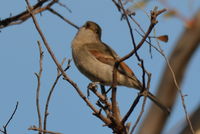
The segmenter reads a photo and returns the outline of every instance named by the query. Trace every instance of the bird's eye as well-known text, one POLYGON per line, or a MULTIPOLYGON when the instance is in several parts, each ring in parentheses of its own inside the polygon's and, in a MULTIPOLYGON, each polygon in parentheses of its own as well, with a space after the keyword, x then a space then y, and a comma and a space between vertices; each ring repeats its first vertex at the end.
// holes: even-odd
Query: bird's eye
POLYGON ((98 31, 96 28, 95 33, 99 34, 99 29, 98 31))
POLYGON ((88 23, 86 23, 85 27, 88 28, 90 27, 90 24, 88 23))

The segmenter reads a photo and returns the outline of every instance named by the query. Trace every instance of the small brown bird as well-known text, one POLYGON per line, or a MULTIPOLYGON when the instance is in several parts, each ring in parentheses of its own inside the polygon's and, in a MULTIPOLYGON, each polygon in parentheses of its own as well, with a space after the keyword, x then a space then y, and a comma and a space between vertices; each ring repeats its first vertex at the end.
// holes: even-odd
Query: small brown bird
MULTIPOLYGON (((81 73, 85 75, 87 77, 93 82, 98 82, 103 85, 106 85, 111 86, 113 81, 113 68, 116 60, 120 58, 113 49, 101 41, 101 29, 99 25, 91 21, 87 21, 79 30, 72 42, 72 53, 75 64, 81 73)), ((142 84, 136 77, 130 68, 123 62, 121 62, 117 70, 117 85, 120 85, 133 88, 140 90, 144 89, 143 88, 142 84)), ((148 97, 160 107, 168 112, 169 112, 169 109, 159 102, 159 101, 154 95, 149 92, 148 97)))

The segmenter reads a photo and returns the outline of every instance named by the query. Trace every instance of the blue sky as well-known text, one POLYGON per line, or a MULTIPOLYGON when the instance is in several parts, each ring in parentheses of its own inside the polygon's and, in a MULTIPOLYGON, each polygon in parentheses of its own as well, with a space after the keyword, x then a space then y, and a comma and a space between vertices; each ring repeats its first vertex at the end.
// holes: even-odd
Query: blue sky
MULTIPOLYGON (((1 107, 0 112, 0 126, 3 126, 12 112, 18 100, 19 106, 15 116, 7 129, 9 133, 33 134, 37 132, 26 130, 32 125, 37 125, 37 116, 35 102, 35 95, 37 84, 37 80, 34 73, 39 71, 39 56, 37 40, 41 40, 33 24, 31 19, 22 24, 8 27, 4 29, 1 29, 0 38, 1 43, 0 48, 0 60, 1 64, 0 69, 0 103, 1 107)), ((70 0, 66 1, 62 0, 72 11, 70 14, 66 9, 54 5, 54 9, 79 26, 83 25, 88 19, 97 22, 102 28, 102 41, 109 45, 122 57, 131 50, 132 46, 128 27, 125 21, 120 21, 120 14, 114 5, 111 0, 78 0, 74 1, 70 0)), ((82 133, 93 133, 97 134, 106 133, 111 133, 111 130, 106 127, 102 127, 103 123, 98 119, 92 115, 92 112, 80 98, 73 88, 65 81, 61 79, 57 85, 49 107, 49 113, 47 129, 63 133, 71 133, 75 134, 82 133)), ((38 21, 51 47, 60 62, 65 57, 68 59, 72 58, 71 53, 71 42, 77 31, 76 29, 61 20, 48 12, 43 12, 42 16, 37 15, 38 21)), ((200 103, 200 94, 198 89, 200 61, 199 63, 200 54, 198 49, 194 55, 189 65, 182 85, 183 93, 188 95, 185 100, 189 112, 192 112, 196 106, 200 103)), ((174 45, 184 28, 184 24, 176 18, 168 19, 160 16, 158 19, 159 23, 156 26, 157 35, 165 34, 169 35, 169 43, 161 43, 166 55, 169 55, 174 45)), ((165 63, 164 59, 154 50, 152 60, 148 52, 148 47, 144 45, 139 53, 145 61, 145 65, 148 71, 152 73, 151 90, 154 94, 160 79, 165 63)), ((43 114, 44 106, 47 94, 56 77, 56 67, 45 48, 43 46, 44 55, 44 59, 41 89, 41 108, 43 114)), ((26 4, 24 0, 2 0, 0 6, 0 15, 1 19, 5 18, 25 10, 26 4)), ((169 1, 171 6, 178 9, 186 17, 191 18, 200 6, 199 0, 193 0, 191 6, 189 6, 189 1, 176 0, 176 2, 169 1)), ((119 87, 118 98, 122 115, 126 112, 133 99, 138 93, 134 90, 123 87, 119 87)), ((174 126, 183 121, 184 114, 180 98, 178 98, 176 106, 164 131, 167 132, 174 126)), ((71 67, 67 72, 71 79, 78 83, 83 92, 86 93, 86 87, 90 81, 81 74, 71 62, 71 67)), ((141 11, 136 11, 136 18, 144 29, 148 28, 149 21, 146 15, 141 11)), ((141 79, 141 70, 137 65, 137 61, 134 56, 126 61, 128 65, 132 68, 137 76, 141 79)), ((163 7, 158 1, 153 1, 145 9, 148 13, 154 6, 163 7)), ((129 120, 133 122, 140 111, 141 103, 133 113, 129 120)), ((137 43, 140 39, 138 35, 134 33, 137 43)), ((91 94, 90 98, 95 104, 95 97, 91 94)))

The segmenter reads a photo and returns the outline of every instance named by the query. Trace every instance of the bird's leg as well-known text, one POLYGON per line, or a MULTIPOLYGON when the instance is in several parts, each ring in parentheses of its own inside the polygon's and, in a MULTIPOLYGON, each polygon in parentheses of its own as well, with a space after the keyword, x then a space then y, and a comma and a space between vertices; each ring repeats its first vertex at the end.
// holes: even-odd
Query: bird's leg
POLYGON ((90 90, 95 90, 99 87, 96 85, 101 83, 99 82, 91 82, 93 83, 89 83, 87 87, 87 99, 90 95, 89 89, 90 90))
POLYGON ((93 89, 93 88, 97 89, 99 87, 97 85, 101 83, 99 82, 93 82, 88 84, 88 89, 93 89))

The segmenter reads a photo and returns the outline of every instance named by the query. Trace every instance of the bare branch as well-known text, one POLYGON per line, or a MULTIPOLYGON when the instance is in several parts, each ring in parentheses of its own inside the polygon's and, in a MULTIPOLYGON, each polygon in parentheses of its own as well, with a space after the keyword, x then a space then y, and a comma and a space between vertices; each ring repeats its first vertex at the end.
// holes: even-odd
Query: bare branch
MULTIPOLYGON (((133 133, 136 127, 141 119, 142 115, 143 115, 146 102, 148 93, 148 90, 144 90, 146 91, 140 93, 140 95, 143 95, 144 97, 142 106, 139 116, 138 115, 137 119, 130 132, 130 134, 134 134, 133 133)), ((152 74, 146 71, 144 72, 146 72, 148 76, 147 89, 151 88, 150 87, 151 75, 152 74)))
MULTIPOLYGON (((8 26, 19 24, 20 24, 25 21, 29 18, 31 17, 29 12, 28 11, 27 9, 26 11, 24 11, 20 13, 19 14, 12 17, 7 18, 3 20, 0 20, 0 29, 4 28, 8 26)), ((46 10, 52 6, 52 5, 56 3, 56 0, 52 0, 50 3, 43 7, 42 7, 44 3, 48 2, 50 0, 41 0, 33 6, 32 11, 33 14, 37 14, 42 12, 46 10)))
POLYGON ((27 129, 29 130, 38 131, 39 133, 43 133, 56 134, 63 134, 61 133, 55 132, 46 130, 42 130, 42 129, 35 127, 37 126, 33 126, 27 129))
MULTIPOLYGON (((43 129, 46 130, 47 122, 47 117, 49 114, 48 109, 50 101, 52 95, 56 85, 58 81, 62 75, 58 69, 58 71, 57 76, 50 90, 47 98, 45 107, 44 118, 43 129)), ((70 61, 72 60, 68 60, 68 63, 66 68, 65 71, 69 69, 70 65, 70 61)), ((64 58, 61 64, 62 65, 63 65, 66 59, 67 58, 64 58)), ((45 132, 43 133, 45 134, 45 132)))
POLYGON ((96 88, 93 86, 94 87, 89 86, 89 89, 99 98, 101 102, 105 104, 107 107, 108 105, 109 110, 112 110, 112 104, 111 106, 110 102, 108 102, 107 98, 102 94, 98 92, 96 88))
POLYGON ((72 13, 71 9, 70 9, 64 4, 58 1, 56 2, 62 7, 63 7, 68 10, 68 12, 72 13))
POLYGON ((48 12, 49 11, 54 14, 58 16, 60 18, 72 26, 77 29, 79 29, 79 27, 64 17, 57 12, 51 8, 48 8, 48 12))
POLYGON ((14 110, 12 114, 5 125, 4 127, 3 125, 3 129, 5 130, 0 130, 0 132, 4 133, 2 134, 7 134, 7 128, 9 124, 13 118, 17 110, 18 106, 19 103, 17 102, 14 110))
POLYGON ((139 92, 138 95, 135 99, 130 108, 124 117, 122 121, 123 125, 127 120, 128 118, 131 114, 139 102, 139 101, 142 96, 139 92))
MULTIPOLYGON (((166 9, 158 10, 158 12, 155 8, 151 13, 151 24, 150 24, 148 29, 147 31, 140 42, 139 43, 130 53, 119 60, 117 61, 120 62, 121 62, 127 59, 133 55, 133 54, 137 53, 137 51, 143 44, 146 40, 156 24, 157 24, 157 19, 156 21, 157 16, 164 12, 165 10, 166 12, 166 9)), ((134 41, 133 36, 132 38, 133 34, 131 34, 133 44, 135 44, 134 41)), ((131 25, 130 27, 130 33, 133 33, 131 32, 132 30, 131 25)), ((127 22, 128 24, 128 21, 127 22)), ((130 23, 129 24, 130 26, 130 23)))
MULTIPOLYGON (((39 41, 37 41, 39 49, 40 58, 39 59, 39 65, 40 65, 39 69, 40 67, 38 75, 36 72, 35 75, 37 76, 38 86, 37 84, 36 97, 36 104, 38 116, 39 128, 42 129, 42 122, 40 108, 40 104, 39 100, 40 96, 40 90, 41 80, 40 82, 41 79, 43 68, 42 64, 43 65, 42 61, 43 63, 43 54, 42 47, 39 41)), ((41 134, 40 131, 39 134, 41 134)))

